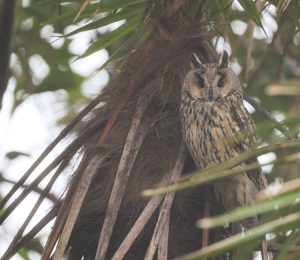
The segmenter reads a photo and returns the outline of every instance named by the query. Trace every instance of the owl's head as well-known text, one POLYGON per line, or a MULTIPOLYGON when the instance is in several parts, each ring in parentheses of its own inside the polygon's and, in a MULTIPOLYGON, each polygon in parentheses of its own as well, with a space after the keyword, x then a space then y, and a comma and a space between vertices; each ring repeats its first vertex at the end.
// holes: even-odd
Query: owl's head
POLYGON ((199 61, 199 68, 194 69, 188 72, 183 84, 183 91, 187 91, 187 93, 191 98, 211 102, 220 100, 234 93, 242 91, 240 84, 236 76, 232 70, 228 66, 228 54, 225 50, 220 59, 219 63, 215 63, 203 64, 199 61))

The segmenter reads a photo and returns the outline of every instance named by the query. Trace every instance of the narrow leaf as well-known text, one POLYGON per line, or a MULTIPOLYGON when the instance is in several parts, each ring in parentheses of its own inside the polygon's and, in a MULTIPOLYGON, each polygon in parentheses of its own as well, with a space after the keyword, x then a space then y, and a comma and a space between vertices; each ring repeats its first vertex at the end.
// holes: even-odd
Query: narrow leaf
POLYGON ((106 25, 122 20, 123 20, 132 16, 140 14, 140 16, 142 15, 145 7, 144 5, 145 4, 141 5, 136 8, 129 9, 125 9, 117 13, 113 13, 106 16, 98 20, 94 21, 79 28, 65 35, 65 37, 68 37, 76 34, 83 31, 86 31, 99 28, 106 25))
POLYGON ((8 152, 6 155, 7 158, 11 160, 15 159, 20 156, 30 157, 30 154, 17 151, 10 151, 12 152, 8 152))
POLYGON ((226 161, 216 165, 212 165, 188 175, 183 176, 181 179, 182 182, 177 184, 171 185, 167 187, 154 189, 149 189, 142 192, 142 196, 150 196, 161 195, 191 187, 226 177, 252 169, 259 166, 255 164, 251 164, 232 169, 228 169, 257 156, 270 152, 276 151, 293 147, 296 147, 300 145, 300 140, 294 140, 292 141, 287 141, 262 147, 252 151, 248 151, 243 153, 236 158, 232 158, 226 161))
POLYGON ((125 0, 127 1, 121 0, 102 0, 100 4, 102 8, 108 9, 112 10, 122 8, 136 4, 140 3, 144 3, 147 1, 145 0, 125 0))
POLYGON ((211 228, 223 225, 229 223, 244 219, 251 216, 260 214, 269 211, 277 209, 285 207, 294 203, 300 196, 300 191, 299 191, 280 195, 271 199, 266 199, 248 207, 242 208, 238 208, 234 210, 229 213, 216 217, 212 218, 208 218, 202 219, 197 222, 197 226, 201 228, 211 228))
POLYGON ((261 20, 260 14, 256 7, 255 2, 251 0, 238 0, 238 1, 244 9, 245 11, 249 16, 251 18, 255 21, 255 23, 263 29, 263 26, 261 20))
POLYGON ((98 69, 93 73, 95 73, 99 72, 103 69, 110 63, 122 55, 122 54, 132 43, 137 42, 137 46, 134 47, 136 47, 143 43, 148 37, 151 33, 152 31, 149 27, 141 26, 134 34, 121 45, 120 45, 118 49, 113 52, 109 57, 107 61, 98 69))
POLYGON ((258 240, 268 233, 273 232, 277 232, 283 230, 287 228, 290 229, 293 227, 298 225, 300 220, 300 213, 295 213, 284 217, 267 223, 251 229, 241 234, 238 234, 211 245, 202 249, 178 258, 177 260, 190 260, 203 259, 206 257, 210 257, 214 256, 219 255, 224 252, 228 251, 233 248, 237 248, 238 247, 254 240, 258 240))
POLYGON ((136 29, 136 28, 139 24, 141 20, 141 16, 136 16, 125 23, 116 29, 104 35, 96 42, 90 45, 90 46, 79 58, 85 57, 92 54, 93 53, 102 49, 106 48, 119 39, 136 29))
MULTIPOLYGON (((68 19, 73 20, 76 15, 78 12, 77 8, 76 10, 72 8, 73 9, 68 9, 68 11, 63 11, 61 15, 58 15, 51 18, 45 21, 44 24, 58 24, 58 23, 67 21, 68 19)), ((87 6, 79 16, 78 18, 81 19, 89 16, 94 13, 97 8, 99 8, 99 4, 91 4, 87 6)), ((111 10, 109 10, 101 9, 101 12, 107 12, 111 10)))
POLYGON ((283 260, 287 259, 287 254, 291 245, 297 241, 299 233, 300 233, 300 228, 293 230, 289 237, 288 237, 284 243, 282 248, 281 248, 280 252, 277 257, 276 260, 283 260))

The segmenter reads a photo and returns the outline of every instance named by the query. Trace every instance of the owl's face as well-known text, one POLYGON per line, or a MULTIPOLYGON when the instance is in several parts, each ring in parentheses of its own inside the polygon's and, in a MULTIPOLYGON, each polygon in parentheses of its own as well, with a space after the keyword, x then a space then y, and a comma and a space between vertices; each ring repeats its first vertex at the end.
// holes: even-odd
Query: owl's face
POLYGON ((200 64, 199 68, 191 70, 187 75, 184 81, 183 88, 192 99, 211 102, 220 100, 238 91, 242 91, 240 84, 236 76, 232 70, 228 66, 228 55, 226 51, 221 58, 219 63, 207 64, 200 64))

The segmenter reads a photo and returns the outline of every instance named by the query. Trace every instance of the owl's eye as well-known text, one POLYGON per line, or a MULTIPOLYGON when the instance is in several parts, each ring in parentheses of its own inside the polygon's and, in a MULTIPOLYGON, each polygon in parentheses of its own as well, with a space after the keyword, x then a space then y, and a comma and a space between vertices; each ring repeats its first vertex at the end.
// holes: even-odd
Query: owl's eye
POLYGON ((220 89, 221 88, 225 85, 225 79, 224 75, 221 75, 220 79, 218 80, 217 85, 220 89))
POLYGON ((200 76, 198 76, 197 79, 198 80, 197 85, 199 88, 204 88, 205 85, 204 82, 203 78, 200 76))

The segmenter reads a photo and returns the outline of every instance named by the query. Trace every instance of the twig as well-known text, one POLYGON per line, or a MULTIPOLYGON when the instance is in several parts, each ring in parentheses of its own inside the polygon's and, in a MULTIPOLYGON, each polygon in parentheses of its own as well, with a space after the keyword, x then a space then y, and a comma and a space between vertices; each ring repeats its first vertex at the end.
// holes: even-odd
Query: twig
MULTIPOLYGON (((144 209, 130 230, 125 238, 112 258, 112 260, 114 260, 123 259, 123 258, 138 236, 142 231, 163 199, 163 197, 161 196, 155 196, 149 201, 144 209)), ((169 175, 165 176, 165 178, 160 182, 159 187, 164 187, 165 185, 170 184, 170 176, 172 176, 173 168, 169 175)), ((168 239, 164 236, 164 240, 168 239)), ((166 228, 165 231, 167 232, 166 228)), ((161 254, 163 254, 162 251, 161 254)))
MULTIPOLYGON (((2 214, 0 217, 0 224, 4 223, 3 222, 26 197, 30 192, 32 188, 33 187, 37 186, 44 178, 48 176, 53 169, 59 165, 65 156, 66 152, 70 152, 71 149, 66 149, 66 150, 56 157, 56 159, 51 163, 48 166, 34 181, 25 188, 22 192, 7 208, 2 214)), ((76 140, 68 147, 68 148, 72 147, 72 146, 76 141, 76 140)), ((18 182, 16 186, 19 186, 18 182)))
POLYGON ((63 170, 64 170, 68 163, 70 158, 68 158, 62 163, 50 180, 46 186, 43 194, 41 194, 37 201, 20 228, 12 241, 9 246, 6 252, 4 253, 3 258, 8 258, 12 257, 11 252, 12 250, 23 234, 26 228, 30 222, 40 206, 44 199, 46 194, 50 191, 54 183, 57 179, 63 170))
MULTIPOLYGON (((23 201, 30 192, 32 188, 36 186, 56 167, 67 157, 72 157, 82 145, 83 141, 86 137, 91 135, 99 126, 99 122, 105 121, 101 118, 98 122, 96 122, 92 125, 85 129, 81 135, 75 140, 48 165, 44 171, 42 171, 40 175, 30 184, 28 186, 7 208, 2 214, 0 217, 0 225, 4 221, 19 204, 22 200, 23 201)), ((17 184, 21 182, 19 180, 17 184)))
POLYGON ((290 140, 295 139, 289 132, 287 128, 283 124, 279 122, 262 106, 258 103, 251 97, 248 94, 244 93, 244 99, 255 108, 255 110, 259 112, 261 114, 272 123, 275 128, 277 129, 290 140))
POLYGON ((15 8, 16 4, 16 0, 4 0, 2 6, 0 25, 0 111, 2 107, 2 102, 4 93, 7 87, 8 73, 9 67, 10 53, 10 48, 13 28, 15 8))
POLYGON ((83 4, 81 5, 80 9, 73 20, 73 23, 74 21, 75 23, 78 18, 86 8, 87 6, 91 1, 92 0, 85 0, 83 4))
MULTIPOLYGON (((202 248, 208 246, 209 244, 209 229, 207 228, 203 228, 202 235, 203 233, 202 242, 202 248)), ((210 204, 207 198, 205 199, 204 212, 204 218, 209 218, 210 216, 210 204)))
POLYGON ((140 148, 148 131, 148 123, 141 127, 140 126, 141 121, 144 113, 148 105, 152 98, 144 94, 145 95, 141 95, 137 103, 136 111, 134 115, 120 161, 113 186, 108 205, 99 240, 95 259, 105 259, 106 254, 114 225, 116 220, 121 203, 123 197, 127 182, 137 155, 140 148))
MULTIPOLYGON (((125 238, 117 250, 112 258, 112 260, 116 260, 123 259, 123 258, 136 239, 150 219, 155 211, 156 210, 163 199, 163 197, 161 196, 155 196, 148 202, 146 206, 125 238)), ((166 176, 161 182, 158 187, 162 187, 168 184, 169 182, 170 177, 166 176)))
MULTIPOLYGON (((161 238, 164 226, 166 225, 168 218, 169 220, 171 206, 175 195, 174 193, 170 194, 167 194, 162 205, 156 226, 152 236, 152 238, 145 257, 144 259, 147 260, 152 260, 154 256, 158 244, 161 238)), ((174 183, 178 181, 180 177, 185 160, 187 154, 187 150, 185 144, 182 142, 180 147, 179 150, 177 159, 173 169, 171 179, 171 183, 174 183)))
POLYGON ((261 246, 260 250, 261 252, 262 260, 269 260, 268 248, 267 239, 266 241, 266 236, 264 236, 261 241, 261 246))
MULTIPOLYGON (((37 186, 34 187, 32 187, 32 191, 38 193, 38 194, 42 194, 48 199, 55 204, 59 202, 59 199, 54 194, 50 193, 44 193, 46 192, 39 187, 37 186)), ((15 181, 7 179, 2 176, 0 176, 0 182, 6 182, 10 184, 15 185, 16 183, 15 181)), ((21 184, 21 188, 25 188, 24 189, 28 188, 28 185, 23 184, 22 186, 21 184)))
POLYGON ((80 183, 81 172, 82 174, 84 173, 86 168, 89 161, 89 155, 85 154, 81 160, 81 161, 77 169, 76 173, 74 173, 73 182, 71 185, 67 193, 60 206, 53 226, 50 235, 49 235, 45 246, 41 257, 41 260, 46 260, 50 259, 50 256, 56 244, 62 230, 65 224, 74 196, 74 190, 76 190, 77 184, 77 183, 80 183), (72 184, 76 186, 72 188, 72 184), (75 181, 77 182, 75 184, 74 181, 75 181))
MULTIPOLYGON (((11 249, 10 255, 12 256, 18 252, 21 248, 25 246, 28 241, 32 240, 40 231, 43 228, 56 216, 60 202, 56 206, 51 209, 49 213, 48 213, 31 229, 25 236, 21 238, 17 244, 11 249)), ((1 259, 3 259, 4 260, 3 256, 1 259)))
POLYGON ((291 0, 282 0, 278 2, 278 6, 277 9, 279 13, 282 13, 287 9, 291 2, 291 0))
MULTIPOLYGON (((14 194, 18 189, 18 188, 22 186, 28 178, 37 167, 62 139, 80 122, 82 118, 88 114, 99 102, 103 96, 99 96, 92 100, 87 107, 83 109, 73 121, 60 132, 60 133, 54 140, 42 153, 31 166, 25 173, 22 177, 11 189, 8 193, 0 202, 0 210, 5 206, 8 201, 14 194)), ((62 156, 65 153, 61 153, 62 156)), ((71 143, 71 145, 69 147, 73 145, 71 143)))
POLYGON ((120 246, 117 250, 112 258, 112 260, 116 260, 123 259, 123 258, 130 248, 149 220, 155 211, 157 209, 163 198, 162 196, 156 196, 150 200, 131 229, 125 238, 122 242, 120 246))
POLYGON ((158 246, 158 254, 157 259, 160 260, 167 260, 168 258, 168 248, 169 232, 170 218, 170 214, 168 214, 167 217, 166 222, 163 228, 161 237, 160 242, 158 246))
POLYGON ((101 157, 95 156, 90 162, 83 175, 81 179, 77 189, 73 200, 71 206, 66 222, 60 237, 56 251, 53 258, 54 260, 58 260, 62 259, 64 253, 72 231, 74 226, 81 207, 92 180, 96 173, 99 167, 102 163, 106 156, 101 157))

